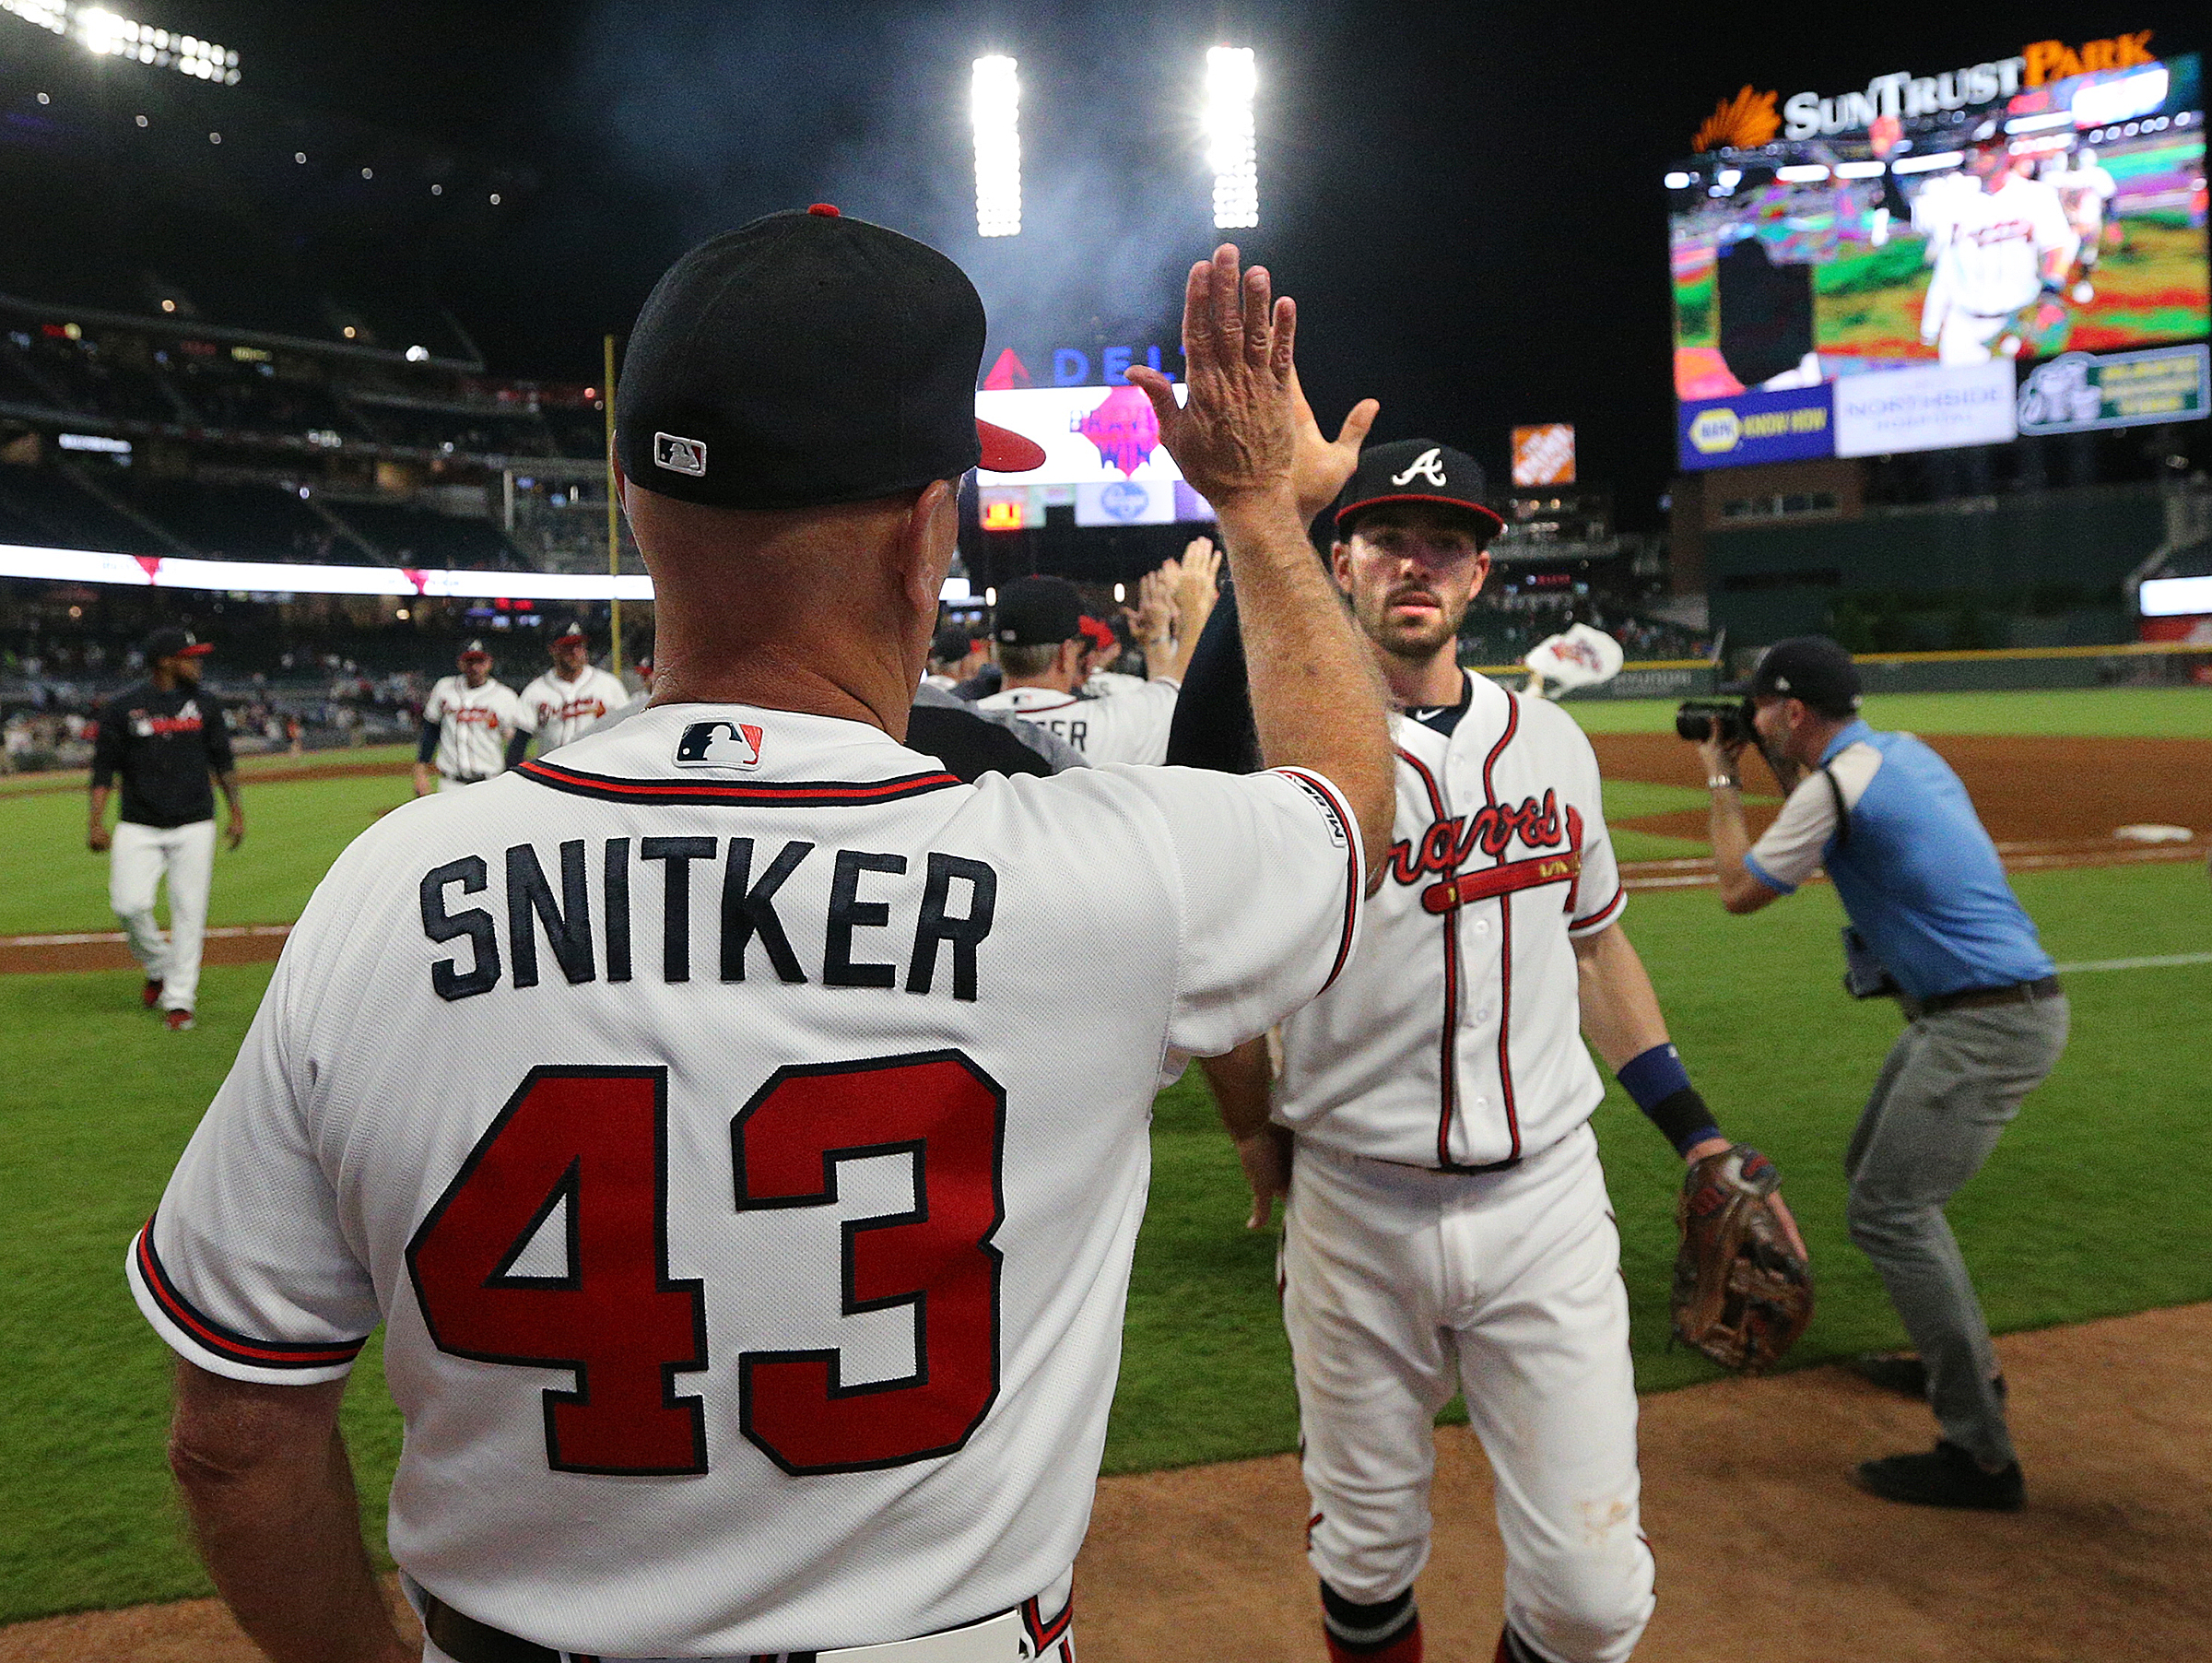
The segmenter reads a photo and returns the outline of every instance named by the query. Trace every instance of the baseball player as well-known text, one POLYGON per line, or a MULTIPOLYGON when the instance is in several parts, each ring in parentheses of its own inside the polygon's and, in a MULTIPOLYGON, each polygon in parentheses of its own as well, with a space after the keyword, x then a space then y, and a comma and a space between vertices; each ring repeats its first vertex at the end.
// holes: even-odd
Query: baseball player
POLYGON ((88 845, 93 853, 111 852, 110 899, 144 973, 143 1005, 162 1009, 170 1031, 193 1029, 217 833, 210 776, 228 804, 228 846, 238 849, 246 832, 228 724, 220 700, 201 687, 201 660, 212 648, 182 628, 154 630, 143 645, 148 678, 113 696, 99 709, 90 784, 88 845), (157 890, 167 878, 171 928, 166 941, 155 919, 157 890), (118 774, 124 780, 118 822, 111 832, 105 821, 109 799, 118 774))
POLYGON ((521 702, 540 755, 582 737, 629 702, 630 694, 618 677, 590 663, 589 641, 580 622, 572 620, 547 643, 554 666, 528 684, 521 693, 521 702))
POLYGON ((2077 279, 2069 292, 2076 304, 2087 305, 2095 299, 2094 276, 2100 255, 2111 204, 2117 193, 2117 184, 2111 173, 2099 163, 2094 149, 2081 145, 2068 157, 2054 158, 2054 170, 2045 177, 2056 192, 2079 244, 2075 259, 2077 279))
POLYGON ((1150 386, 1171 455, 1216 507, 1244 596, 1266 773, 1095 769, 964 784, 900 743, 959 532, 958 481, 970 467, 1034 468, 1041 450, 974 417, 985 316, 972 285, 935 250, 821 207, 759 219, 695 248, 661 280, 630 334, 616 420, 625 506, 656 588, 657 701, 641 714, 468 792, 403 806, 345 852, 302 914, 239 1060, 129 1256, 139 1307, 182 1359, 171 1456, 215 1579, 249 1634, 276 1659, 404 1657, 364 1553, 335 1417, 347 1370, 381 1321, 386 1377, 406 1421, 388 1539, 428 1634, 427 1663, 556 1663, 556 1658, 804 1657, 824 1663, 1070 1663, 1070 1581, 1101 1453, 1161 1064, 1236 1045, 1315 994, 1351 951, 1363 905, 1366 834, 1388 828, 1388 742, 1370 669, 1301 535, 1290 486, 1292 312, 1226 247, 1194 270, 1185 331, 1190 401, 1150 386), (1039 979, 1110 929, 1129 942, 1102 978, 1039 979))
POLYGON ((415 796, 454 791, 490 778, 523 761, 533 727, 533 716, 512 689, 491 678, 492 657, 480 640, 470 640, 457 658, 459 673, 442 678, 434 685, 424 710, 414 776, 415 796))
POLYGON ((1140 619, 1148 619, 1147 663, 1167 667, 1136 688, 1104 699, 1081 698, 1091 644, 1076 586, 1062 578, 1039 576, 1021 579, 1000 593, 993 637, 1006 680, 1002 690, 977 701, 979 711, 1010 713, 1047 729, 1079 751, 1094 765, 1116 762, 1156 764, 1165 761, 1170 728, 1183 670, 1213 607, 1220 556, 1207 552, 1186 568, 1172 560, 1147 577, 1140 619), (1175 629, 1184 644, 1179 653, 1173 645, 1175 629))
POLYGON ((933 638, 924 684, 947 692, 978 670, 988 659, 986 643, 971 637, 969 628, 958 623, 947 623, 940 627, 933 638))
MULTIPOLYGON (((1309 429, 1306 506, 1318 506, 1350 471, 1336 508, 1331 565, 1397 706, 1395 826, 1363 945, 1331 989, 1281 1024, 1279 1076, 1263 1040, 1206 1066, 1253 1193, 1253 1228, 1288 1192, 1280 1280, 1300 1396, 1303 1471, 1312 1498, 1308 1540, 1331 1658, 1418 1663, 1423 1639, 1412 1587, 1429 1555, 1434 1414, 1459 1390, 1493 1467, 1506 1563, 1502 1663, 1613 1663, 1630 1656, 1653 1608, 1653 1561, 1640 1528, 1635 1393, 1617 1233, 1589 1117, 1604 1093, 1583 1034, 1688 1162, 1728 1147, 1672 1044, 1646 973, 1619 925, 1626 900, 1603 818, 1598 772, 1588 742, 1570 715, 1459 668, 1457 628, 1490 567, 1485 546, 1500 526, 1470 457, 1423 439, 1357 451, 1357 436, 1328 447, 1309 429)), ((1171 761, 1184 761, 1186 725, 1237 726, 1232 602, 1193 668, 1171 761)))
POLYGON ((2000 124, 1992 119, 1976 131, 1965 165, 1980 189, 1948 191, 1930 230, 1935 268, 1922 309, 1922 342, 1936 347, 1942 365, 1960 366, 1987 362, 1994 357, 2019 352, 2018 315, 2043 299, 2055 302, 2080 242, 2053 186, 2021 176, 2014 171, 2000 124))

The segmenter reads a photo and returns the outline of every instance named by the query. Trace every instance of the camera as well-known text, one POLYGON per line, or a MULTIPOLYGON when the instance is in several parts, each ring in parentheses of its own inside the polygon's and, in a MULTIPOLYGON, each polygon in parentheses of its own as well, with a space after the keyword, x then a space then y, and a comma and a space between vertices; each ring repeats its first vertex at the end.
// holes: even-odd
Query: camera
POLYGON ((1738 700, 1687 699, 1678 706, 1675 722, 1677 734, 1684 740, 1700 744, 1712 737, 1725 745, 1758 743, 1753 719, 1756 707, 1748 698, 1738 700))

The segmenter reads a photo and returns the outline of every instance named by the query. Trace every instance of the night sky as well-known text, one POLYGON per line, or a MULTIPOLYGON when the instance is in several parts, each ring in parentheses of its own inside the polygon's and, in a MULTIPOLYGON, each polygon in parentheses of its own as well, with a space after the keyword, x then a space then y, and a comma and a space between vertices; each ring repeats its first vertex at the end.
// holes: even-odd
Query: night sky
POLYGON ((1512 424, 1564 419, 1581 430, 1583 478, 1613 486, 1625 526, 1655 527, 1673 453, 1663 173, 1717 100, 1738 88, 1842 91, 1897 69, 1924 75, 2013 54, 2031 40, 2081 41, 2152 28, 2154 53, 2203 48, 2199 7, 2029 5, 1929 6, 1904 33, 1896 8, 1776 9, 1747 29, 1743 8, 1652 9, 1624 27, 1619 7, 1557 4, 1194 6, 569 0, 509 8, 406 0, 153 0, 117 10, 237 46, 254 93, 359 117, 536 172, 541 183, 491 255, 450 281, 451 296, 496 372, 594 380, 602 333, 625 330, 655 277, 689 242, 760 213, 820 198, 937 242, 976 275, 998 327, 1041 340, 1067 318, 1157 315, 1182 271, 1214 241, 1193 106, 1206 45, 1251 44, 1259 53, 1262 228, 1241 241, 1301 302, 1301 368, 1324 422, 1365 394, 1382 400, 1380 438, 1423 434, 1462 445, 1500 474, 1512 424), (970 60, 994 49, 1022 60, 1026 217, 1020 239, 987 244, 974 236, 966 100, 970 60))

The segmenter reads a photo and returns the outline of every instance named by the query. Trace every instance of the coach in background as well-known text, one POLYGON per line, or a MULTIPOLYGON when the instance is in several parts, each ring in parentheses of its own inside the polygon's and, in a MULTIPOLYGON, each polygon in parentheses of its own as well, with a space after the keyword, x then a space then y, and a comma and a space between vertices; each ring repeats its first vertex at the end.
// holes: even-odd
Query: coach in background
POLYGON ((1934 1451, 1862 1463, 1860 1482, 1887 1499, 1940 1506, 2010 1509, 2022 1505, 2024 1482, 2006 1421, 2005 1391, 1983 1314, 1942 1207, 1980 1169, 2025 1096, 2051 1072, 2065 1044, 2070 1012, 2057 978, 1957 774, 1932 749, 1910 734, 1877 732, 1858 716, 1862 683, 1850 655, 1833 641, 1812 635, 1777 643, 1761 659, 1748 685, 1759 742, 1789 797, 1774 823, 1753 846, 1745 825, 1738 763, 1742 746, 1710 737, 1701 747, 1711 791, 1711 834, 1722 901, 1729 913, 1752 913, 1794 891, 1818 867, 1825 868, 1846 909, 1846 985, 1855 997, 1896 996, 1910 1020, 1885 1063, 1846 1153, 1849 1229, 1879 1274, 1920 1359, 1862 1358, 1860 1371, 1877 1383, 1926 1397, 1942 1431, 1934 1451))
POLYGON ((159 1007, 171 1032, 193 1029, 216 838, 211 777, 227 800, 229 846, 235 851, 246 834, 229 730, 219 700, 200 687, 200 661, 212 648, 181 628, 153 631, 143 645, 148 678, 117 694, 99 709, 90 788, 88 846, 95 853, 111 852, 110 899, 147 977, 141 997, 146 1008, 159 1007), (171 929, 166 942, 154 916, 156 890, 167 876, 171 929), (104 819, 116 775, 124 779, 119 821, 111 833, 104 819))
POLYGON ((490 778, 524 761, 533 724, 520 698, 507 686, 491 678, 493 660, 479 640, 470 640, 457 658, 459 674, 444 677, 435 684, 424 710, 413 784, 416 796, 455 790, 490 778))

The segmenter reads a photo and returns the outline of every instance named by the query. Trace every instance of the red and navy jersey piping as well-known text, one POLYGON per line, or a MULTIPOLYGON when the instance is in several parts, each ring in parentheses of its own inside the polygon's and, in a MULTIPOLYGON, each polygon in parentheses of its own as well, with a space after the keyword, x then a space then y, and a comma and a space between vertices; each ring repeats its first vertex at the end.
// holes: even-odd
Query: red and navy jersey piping
MULTIPOLYGON (((1511 1140, 1509 1162, 1519 1160, 1522 1150, 1510 1051, 1512 1025, 1512 919, 1514 910, 1509 898, 1500 905, 1500 985, 1498 1057, 1503 1106, 1511 1140)), ((1495 808, 1497 801, 1492 777, 1495 763, 1517 733, 1520 706, 1518 700, 1509 696, 1507 726, 1484 761, 1482 779, 1486 806, 1495 808)), ((1503 865, 1505 856, 1502 850, 1493 864, 1503 865)))
POLYGON ((1571 921, 1571 928, 1577 931, 1586 930, 1608 920, 1621 909, 1625 902, 1626 892, 1624 887, 1617 889, 1613 898, 1604 906, 1590 915, 1571 921))
POLYGON ((1343 831, 1347 853, 1346 901, 1338 950, 1331 969, 1320 991, 1325 993, 1338 978, 1347 961, 1353 943, 1359 902, 1364 892, 1365 876, 1360 867, 1359 845, 1349 810, 1332 786, 1319 776, 1300 769, 1286 768, 1277 770, 1323 800, 1327 810, 1335 816, 1343 831))
POLYGON ((272 1369, 323 1369, 351 1364, 366 1343, 366 1338, 332 1343, 311 1344, 281 1343, 256 1339, 216 1322, 187 1300, 169 1276, 153 1244, 154 1221, 150 1216, 134 1245, 135 1259, 147 1289, 166 1315, 206 1351, 238 1364, 272 1369))
POLYGON ((594 774, 540 759, 524 763, 514 771, 540 784, 570 794, 598 799, 651 806, 701 804, 744 807, 861 807, 905 799, 962 784, 955 774, 940 771, 871 782, 785 782, 753 784, 666 779, 635 780, 594 774))

